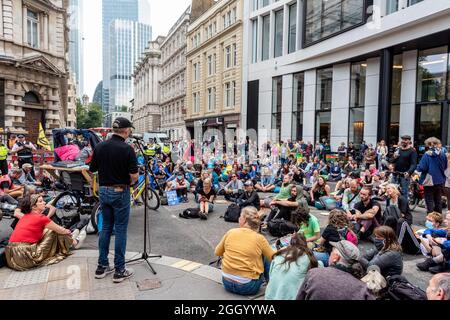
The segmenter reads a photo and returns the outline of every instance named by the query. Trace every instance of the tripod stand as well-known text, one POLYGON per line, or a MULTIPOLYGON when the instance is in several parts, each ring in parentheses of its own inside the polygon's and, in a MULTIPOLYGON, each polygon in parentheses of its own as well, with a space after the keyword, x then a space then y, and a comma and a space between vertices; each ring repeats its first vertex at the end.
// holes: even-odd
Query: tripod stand
MULTIPOLYGON (((144 205, 144 249, 142 254, 140 258, 133 259, 126 262, 126 264, 135 262, 143 260, 147 263, 153 274, 157 274, 156 272, 148 260, 152 258, 161 258, 161 255, 150 255, 147 251, 147 229, 148 208, 147 204, 148 194, 148 164, 149 166, 148 160, 148 156, 144 152, 142 145, 139 139, 135 138, 135 145, 137 145, 140 151, 144 156, 144 180, 145 178, 144 191, 145 202, 144 205)), ((150 239, 148 239, 148 242, 150 242, 150 239)))

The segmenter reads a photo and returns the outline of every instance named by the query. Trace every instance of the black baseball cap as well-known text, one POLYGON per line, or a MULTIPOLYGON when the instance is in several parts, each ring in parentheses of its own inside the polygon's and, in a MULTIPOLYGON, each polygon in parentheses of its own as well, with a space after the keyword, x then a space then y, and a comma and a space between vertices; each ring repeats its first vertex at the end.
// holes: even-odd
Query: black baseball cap
POLYGON ((123 117, 119 117, 114 120, 112 128, 113 127, 114 129, 131 128, 135 129, 133 125, 130 120, 127 119, 123 117))

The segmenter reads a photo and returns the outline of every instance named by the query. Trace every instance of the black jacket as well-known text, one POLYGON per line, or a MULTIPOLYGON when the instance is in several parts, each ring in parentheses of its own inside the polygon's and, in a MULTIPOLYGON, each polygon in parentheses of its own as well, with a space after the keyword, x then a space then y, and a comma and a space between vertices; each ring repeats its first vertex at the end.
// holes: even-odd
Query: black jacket
POLYGON ((256 191, 252 191, 249 195, 245 192, 238 198, 237 202, 241 208, 248 206, 252 206, 259 210, 260 208, 260 199, 258 194, 256 191))
POLYGON ((372 250, 372 251, 366 254, 360 261, 361 265, 366 269, 371 266, 375 265, 379 267, 382 275, 386 277, 394 275, 401 275, 403 270, 403 263, 402 256, 401 252, 396 251, 392 251, 378 252, 376 250, 372 250))
MULTIPOLYGON (((400 211, 404 216, 404 218, 408 223, 410 226, 413 222, 413 218, 409 208, 408 201, 402 196, 401 195, 398 199, 398 206, 400 211)), ((390 205, 390 199, 387 199, 386 203, 386 207, 390 205)))

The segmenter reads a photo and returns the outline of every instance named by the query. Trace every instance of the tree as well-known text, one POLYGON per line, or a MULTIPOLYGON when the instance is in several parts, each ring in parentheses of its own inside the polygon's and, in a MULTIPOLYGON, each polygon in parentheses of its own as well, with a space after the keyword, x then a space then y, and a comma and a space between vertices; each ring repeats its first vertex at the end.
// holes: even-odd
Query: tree
POLYGON ((82 105, 77 103, 77 125, 78 129, 86 129, 98 127, 101 127, 103 122, 103 112, 100 105, 93 103, 90 104, 86 110, 82 105))

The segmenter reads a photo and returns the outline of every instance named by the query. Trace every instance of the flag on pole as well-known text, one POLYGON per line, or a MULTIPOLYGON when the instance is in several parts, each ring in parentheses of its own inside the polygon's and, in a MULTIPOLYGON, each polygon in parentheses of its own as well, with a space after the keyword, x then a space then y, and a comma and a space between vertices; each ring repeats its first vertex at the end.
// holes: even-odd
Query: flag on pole
POLYGON ((49 151, 52 151, 51 146, 48 140, 45 135, 45 133, 44 131, 41 123, 39 123, 39 135, 38 139, 37 144, 38 145, 49 151))

